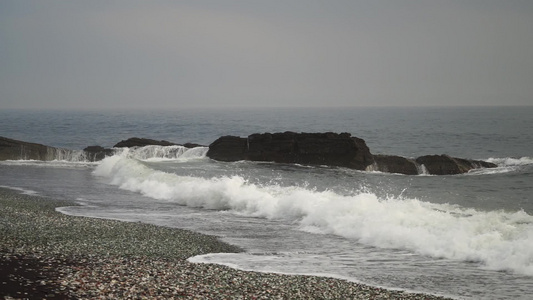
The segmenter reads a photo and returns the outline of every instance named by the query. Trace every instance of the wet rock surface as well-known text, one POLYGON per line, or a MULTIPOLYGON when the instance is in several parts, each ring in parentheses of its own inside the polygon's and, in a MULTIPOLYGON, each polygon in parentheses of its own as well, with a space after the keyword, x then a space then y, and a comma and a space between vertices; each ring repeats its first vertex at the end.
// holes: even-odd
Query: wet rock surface
POLYGON ((399 156, 389 155, 373 155, 375 162, 371 169, 377 171, 385 172, 390 173, 396 173, 408 175, 416 175, 420 173, 420 169, 417 163, 412 159, 407 158, 399 156))
POLYGON ((282 163, 295 163, 309 165, 322 165, 343 167, 360 170, 377 171, 410 175, 424 174, 437 175, 450 175, 461 174, 477 168, 493 168, 497 165, 483 161, 457 158, 446 155, 427 155, 415 159, 392 155, 372 155, 364 140, 356 137, 352 137, 350 133, 303 133, 286 132, 282 133, 273 133, 253 134, 245 138, 233 136, 224 136, 218 139, 209 146, 208 157, 216 160, 229 162, 242 160, 275 162, 282 163))
POLYGON ((85 151, 86 156, 89 161, 98 161, 103 159, 107 156, 110 156, 114 154, 114 150, 112 149, 107 149, 103 147, 99 146, 89 146, 83 149, 84 153, 85 151))
POLYGON ((39 144, 20 141, 3 137, 0 137, 0 160, 15 160, 19 159, 32 160, 53 160, 55 157, 57 152, 65 149, 50 147, 45 145, 39 144))
POLYGON ((303 133, 285 132, 283 133, 273 133, 253 134, 245 138, 230 136, 225 136, 218 139, 210 145, 207 156, 215 160, 228 161, 248 160, 253 161, 265 161, 283 163, 295 163, 313 165, 324 165, 346 167, 363 170, 369 165, 373 163, 373 158, 364 140, 353 137, 348 133, 303 133))
POLYGON ((424 165, 428 173, 434 175, 452 175, 465 173, 473 169, 480 168, 492 168, 497 166, 492 163, 476 160, 465 159, 452 157, 447 155, 429 155, 425 156, 417 157, 416 162, 420 165, 424 165))
POLYGON ((126 147, 130 148, 133 147, 141 147, 151 145, 166 146, 170 146, 179 145, 168 141, 162 140, 161 141, 150 139, 133 137, 126 140, 123 140, 114 145, 113 147, 117 148, 126 147))
POLYGON ((130 148, 134 147, 157 146, 183 146, 189 148, 201 147, 202 145, 194 143, 186 143, 182 145, 164 140, 160 141, 151 139, 133 137, 126 140, 122 140, 113 146, 115 148, 121 148, 125 147, 130 148))

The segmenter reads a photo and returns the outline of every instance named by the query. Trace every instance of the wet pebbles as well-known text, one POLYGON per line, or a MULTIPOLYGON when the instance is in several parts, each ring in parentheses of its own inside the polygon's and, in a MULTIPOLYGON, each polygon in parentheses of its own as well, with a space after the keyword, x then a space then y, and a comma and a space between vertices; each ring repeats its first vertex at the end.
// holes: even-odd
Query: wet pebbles
POLYGON ((442 297, 387 290, 332 278, 309 276, 296 276, 242 271, 219 265, 190 263, 185 260, 192 256, 210 253, 239 252, 239 248, 221 242, 215 238, 185 230, 160 227, 151 225, 90 218, 68 216, 55 211, 55 207, 69 205, 73 203, 25 195, 9 190, 0 188, 0 274, 0 295, 6 299, 18 298, 41 299, 204 299, 443 299, 442 297))

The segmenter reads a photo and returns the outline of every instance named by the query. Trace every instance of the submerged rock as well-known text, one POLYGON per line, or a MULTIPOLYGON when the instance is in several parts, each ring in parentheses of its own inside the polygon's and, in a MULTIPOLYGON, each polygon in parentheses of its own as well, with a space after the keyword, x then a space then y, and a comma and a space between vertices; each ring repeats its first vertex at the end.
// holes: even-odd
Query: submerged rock
POLYGON ((480 168, 493 168, 498 166, 492 163, 476 160, 465 159, 452 157, 447 155, 429 155, 425 156, 417 157, 416 162, 421 165, 424 165, 428 173, 434 175, 452 175, 465 173, 473 169, 480 168))
POLYGON ((395 173, 409 175, 416 175, 420 173, 420 168, 416 162, 412 159, 407 158, 399 156, 389 155, 375 155, 373 156, 375 163, 371 166, 370 170, 374 171, 378 171, 390 173, 395 173))
POLYGON ((425 174, 434 175, 453 175, 466 173, 473 169, 482 168, 493 168, 497 166, 492 163, 481 161, 453 157, 446 155, 427 155, 412 159, 399 156, 387 155, 374 155, 375 163, 366 170, 368 170, 402 174, 409 175, 425 174))

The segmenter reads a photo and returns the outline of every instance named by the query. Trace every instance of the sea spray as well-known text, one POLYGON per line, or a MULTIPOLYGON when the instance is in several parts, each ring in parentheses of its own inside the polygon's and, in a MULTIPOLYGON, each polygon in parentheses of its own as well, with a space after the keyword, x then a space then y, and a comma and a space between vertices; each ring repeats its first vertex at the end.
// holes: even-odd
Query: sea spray
POLYGON ((498 166, 495 168, 483 168, 471 170, 471 171, 465 174, 469 175, 486 175, 507 173, 520 171, 525 168, 530 168, 533 164, 533 158, 529 157, 523 157, 517 158, 508 157, 504 158, 490 158, 485 160, 485 161, 496 164, 498 166))
POLYGON ((110 183, 124 189, 137 192, 152 198, 187 206, 230 211, 256 217, 287 220, 294 223, 302 230, 337 235, 376 247, 406 249, 425 255, 461 260, 482 262, 485 267, 496 270, 511 270, 520 274, 533 275, 533 217, 524 212, 480 211, 455 205, 431 203, 401 196, 383 198, 369 192, 354 192, 348 195, 341 195, 329 190, 318 191, 304 187, 251 183, 240 176, 226 176, 207 178, 185 176, 154 170, 145 163, 124 154, 107 158, 95 169, 94 174, 108 179, 110 183))
POLYGON ((163 146, 152 145, 148 146, 134 148, 122 148, 122 152, 119 155, 141 160, 155 161, 174 160, 184 160, 198 158, 204 158, 208 150, 208 147, 187 148, 183 146, 163 146))
POLYGON ((520 166, 529 165, 533 164, 533 158, 531 157, 522 157, 518 158, 509 157, 505 158, 490 158, 485 161, 490 162, 498 165, 499 166, 520 166))

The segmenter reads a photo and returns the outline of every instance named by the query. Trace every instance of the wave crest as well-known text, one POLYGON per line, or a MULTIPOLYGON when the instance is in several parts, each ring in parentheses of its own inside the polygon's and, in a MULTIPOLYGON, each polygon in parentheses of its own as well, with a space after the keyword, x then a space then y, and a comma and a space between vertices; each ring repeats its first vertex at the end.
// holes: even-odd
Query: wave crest
POLYGON ((138 192, 150 197, 193 207, 231 211, 257 217, 288 220, 298 225, 301 230, 337 235, 377 247, 408 249, 424 255, 462 260, 483 262, 486 267, 497 270, 512 270, 522 274, 533 275, 533 217, 522 211, 512 213, 500 211, 484 212, 452 205, 428 203, 415 199, 398 197, 382 198, 371 192, 355 192, 350 195, 341 195, 331 191, 317 191, 299 187, 284 187, 277 185, 262 185, 249 183, 240 176, 205 178, 178 175, 155 170, 136 160, 123 156, 108 157, 95 169, 94 174, 108 178, 110 183, 127 190, 138 192))

